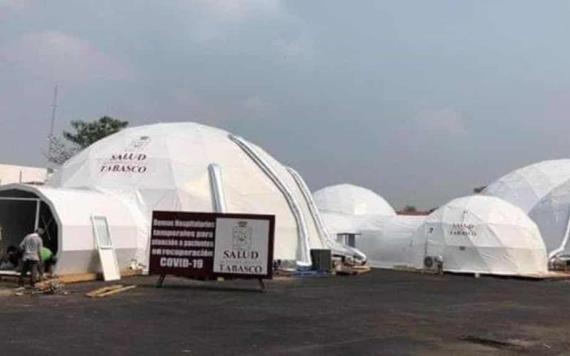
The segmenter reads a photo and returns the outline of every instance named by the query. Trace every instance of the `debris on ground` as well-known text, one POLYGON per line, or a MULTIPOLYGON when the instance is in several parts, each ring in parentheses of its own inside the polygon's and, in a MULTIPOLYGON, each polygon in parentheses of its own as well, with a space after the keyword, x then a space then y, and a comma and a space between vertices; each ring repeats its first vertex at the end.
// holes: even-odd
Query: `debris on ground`
POLYGON ((69 293, 64 288, 64 284, 57 279, 49 279, 51 280, 46 280, 35 284, 35 288, 32 294, 49 294, 47 295, 63 294, 65 295, 69 293))
MULTIPOLYGON (((464 335, 460 337, 460 340, 468 342, 482 345, 492 347, 498 349, 509 349, 521 351, 532 347, 538 343, 532 341, 517 339, 502 339, 497 337, 487 336, 464 335)), ((549 345, 542 345, 548 349, 549 345)))
POLYGON ((359 275, 367 273, 371 271, 371 268, 368 266, 350 266, 342 265, 339 267, 337 267, 336 273, 337 275, 348 276, 352 276, 359 275))
POLYGON ((97 289, 87 293, 85 295, 91 298, 100 298, 120 293, 136 288, 138 286, 134 285, 126 286, 118 284, 119 285, 113 285, 97 289))

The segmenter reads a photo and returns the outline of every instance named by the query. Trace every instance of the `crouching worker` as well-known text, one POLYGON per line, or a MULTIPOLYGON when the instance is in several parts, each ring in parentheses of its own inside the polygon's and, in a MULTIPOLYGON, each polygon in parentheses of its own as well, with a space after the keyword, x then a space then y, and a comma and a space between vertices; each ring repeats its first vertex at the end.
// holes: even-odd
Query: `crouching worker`
POLYGON ((7 249, 6 254, 0 258, 0 271, 9 270, 16 270, 18 266, 20 258, 18 248, 14 246, 9 246, 7 249))
POLYGON ((43 242, 41 236, 45 231, 39 227, 35 232, 27 235, 22 241, 20 245, 20 248, 22 252, 22 260, 23 264, 19 282, 21 288, 24 284, 24 278, 29 270, 31 276, 30 281, 31 286, 34 287, 37 280, 41 258, 41 250, 43 246, 43 242))
POLYGON ((56 257, 54 255, 51 250, 46 247, 42 247, 40 253, 41 260, 40 264, 40 268, 41 276, 46 278, 46 274, 49 277, 53 277, 53 268, 55 265, 57 261, 56 257))

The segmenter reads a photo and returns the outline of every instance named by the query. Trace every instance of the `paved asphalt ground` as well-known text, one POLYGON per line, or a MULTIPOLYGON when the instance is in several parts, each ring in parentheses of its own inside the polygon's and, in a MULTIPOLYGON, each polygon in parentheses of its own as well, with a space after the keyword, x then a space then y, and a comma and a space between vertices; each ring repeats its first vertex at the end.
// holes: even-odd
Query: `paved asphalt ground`
POLYGON ((570 281, 532 281, 483 277, 421 275, 413 273, 376 270, 368 274, 355 277, 336 277, 275 280, 267 283, 268 289, 265 294, 248 290, 258 288, 255 281, 203 283, 168 277, 162 290, 154 288, 155 277, 140 277, 127 279, 122 282, 140 285, 136 289, 117 295, 95 300, 85 297, 84 292, 103 286, 101 282, 68 286, 71 295, 0 297, 0 355, 166 355, 409 355, 506 354, 570 354, 570 281))

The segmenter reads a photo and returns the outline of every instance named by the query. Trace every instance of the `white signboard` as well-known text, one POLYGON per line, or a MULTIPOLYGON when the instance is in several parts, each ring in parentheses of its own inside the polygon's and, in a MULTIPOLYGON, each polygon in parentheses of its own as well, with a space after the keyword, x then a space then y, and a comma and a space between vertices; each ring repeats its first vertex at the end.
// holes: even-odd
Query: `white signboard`
POLYGON ((269 274, 267 261, 270 254, 270 224, 269 220, 218 217, 216 220, 215 239, 215 249, 213 265, 213 269, 214 273, 225 274, 246 275, 257 275, 264 276, 269 274))

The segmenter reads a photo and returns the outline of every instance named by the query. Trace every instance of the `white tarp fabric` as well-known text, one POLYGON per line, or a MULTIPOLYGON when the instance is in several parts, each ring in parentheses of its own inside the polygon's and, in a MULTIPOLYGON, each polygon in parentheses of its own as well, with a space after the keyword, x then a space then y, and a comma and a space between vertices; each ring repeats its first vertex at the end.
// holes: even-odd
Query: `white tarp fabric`
MULTIPOLYGON (((145 228, 150 225, 150 217, 153 210, 195 211, 212 212, 215 206, 210 184, 208 166, 214 163, 220 168, 227 212, 272 214, 276 215, 275 259, 307 262, 308 256, 304 243, 310 248, 326 248, 322 242, 303 195, 290 173, 274 159, 258 147, 248 143, 255 153, 276 176, 280 183, 291 195, 286 199, 284 193, 260 166, 225 131, 193 123, 176 123, 172 124, 159 124, 130 128, 108 137, 94 144, 71 159, 47 183, 54 188, 97 190, 114 197, 134 211, 135 220, 145 228), (291 201, 295 201, 303 221, 303 229, 299 228, 299 222, 292 212, 291 201), (301 230, 308 236, 299 236, 301 230)), ((147 256, 148 232, 141 235, 137 243, 139 262, 145 264, 147 256)))
POLYGON ((313 194, 316 205, 321 212, 328 212, 352 215, 376 215, 393 216, 397 214, 387 201, 379 195, 368 189, 348 184, 341 184, 324 188, 317 191, 313 194))
POLYGON ((570 222, 570 181, 567 181, 553 190, 538 202, 529 213, 530 217, 538 226, 550 257, 559 254, 570 254, 570 247, 568 245, 570 222))
POLYGON ((570 179, 570 159, 559 159, 539 162, 516 170, 502 177, 490 185, 484 190, 483 194, 498 197, 507 201, 521 208, 524 212, 528 213, 541 199, 559 185, 570 179))
POLYGON ((425 256, 440 257, 443 261, 443 270, 453 272, 480 273, 507 275, 541 274, 546 272, 548 263, 545 246, 537 226, 521 209, 499 198, 478 195, 456 199, 432 213, 418 230, 412 244, 413 266, 422 269, 425 256))
POLYGON ((356 247, 367 255, 369 266, 379 268, 411 267, 411 246, 413 237, 420 226, 424 223, 426 216, 414 216, 399 215, 391 217, 379 216, 370 217, 361 231, 361 234, 357 240, 356 247))
POLYGON ((344 214, 327 212, 321 212, 321 216, 324 224, 327 230, 331 236, 335 237, 339 234, 358 234, 360 231, 361 217, 344 214))

